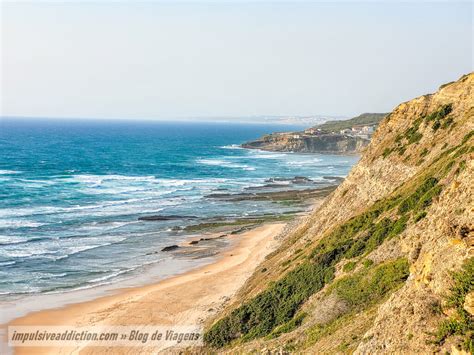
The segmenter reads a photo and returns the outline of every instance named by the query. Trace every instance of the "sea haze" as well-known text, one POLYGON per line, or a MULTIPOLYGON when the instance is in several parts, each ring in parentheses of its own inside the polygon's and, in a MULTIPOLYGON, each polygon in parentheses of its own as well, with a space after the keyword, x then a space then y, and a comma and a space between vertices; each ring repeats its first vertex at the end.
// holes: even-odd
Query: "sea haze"
POLYGON ((191 235, 182 227, 220 217, 260 216, 264 214, 291 212, 297 207, 268 201, 250 201, 228 202, 207 196, 218 193, 240 193, 268 184, 268 179, 279 177, 273 185, 281 184, 283 190, 289 182, 283 178, 302 176, 312 179, 312 184, 323 187, 336 181, 331 177, 345 176, 358 158, 354 156, 310 155, 266 152, 240 149, 238 144, 270 132, 294 130, 302 127, 246 124, 201 123, 78 121, 2 119, 0 125, 0 297, 6 299, 13 295, 59 292, 93 287, 137 276, 152 264, 168 271, 183 264, 169 253, 160 251, 164 246, 180 243, 191 235), (175 219, 167 221, 142 221, 137 218, 151 215, 196 216, 196 219, 175 219))

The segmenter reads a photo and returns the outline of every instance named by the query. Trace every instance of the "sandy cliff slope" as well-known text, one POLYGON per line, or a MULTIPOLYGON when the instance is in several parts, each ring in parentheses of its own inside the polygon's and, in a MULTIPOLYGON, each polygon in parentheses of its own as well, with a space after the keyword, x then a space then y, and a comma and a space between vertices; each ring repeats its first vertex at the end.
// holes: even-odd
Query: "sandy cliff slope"
POLYGON ((467 352, 473 350, 473 304, 474 294, 473 263, 474 217, 473 188, 474 72, 443 86, 436 93, 419 97, 396 107, 379 126, 362 158, 339 188, 302 224, 289 235, 281 248, 268 257, 229 306, 208 325, 205 339, 208 347, 224 352, 246 352, 254 350, 305 351, 326 353, 343 352, 369 353, 418 352, 467 352))

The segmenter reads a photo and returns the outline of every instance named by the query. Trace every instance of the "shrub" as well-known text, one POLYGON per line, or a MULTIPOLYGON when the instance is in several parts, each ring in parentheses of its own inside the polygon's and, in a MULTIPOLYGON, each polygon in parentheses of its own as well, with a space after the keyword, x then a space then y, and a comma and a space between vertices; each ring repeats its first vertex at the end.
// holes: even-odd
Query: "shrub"
POLYGON ((453 307, 454 307, 458 310, 463 309, 465 300, 467 294, 474 289, 474 258, 469 258, 463 265, 461 271, 453 274, 454 286, 450 290, 450 294, 447 300, 447 305, 453 307))
POLYGON ((414 218, 414 222, 416 223, 420 221, 422 219, 427 215, 427 212, 426 211, 422 211, 418 213, 414 218))
POLYGON ((270 339, 275 338, 284 333, 286 333, 290 332, 300 326, 307 315, 305 312, 299 312, 299 313, 295 315, 295 317, 288 322, 280 326, 276 327, 268 337, 270 339))
POLYGON ((452 104, 449 104, 441 106, 437 111, 436 111, 425 117, 425 122, 435 121, 436 120, 440 120, 446 117, 452 110, 452 104))
POLYGON ((390 238, 395 236, 401 233, 406 229, 408 218, 409 217, 405 215, 392 222, 390 230, 388 237, 390 238))
POLYGON ((441 106, 441 108, 429 115, 425 117, 425 121, 426 123, 434 121, 433 122, 432 129, 435 131, 439 129, 440 128, 446 128, 450 126, 453 122, 453 118, 449 118, 445 121, 444 121, 442 125, 441 121, 452 112, 452 104, 449 104, 441 106))
POLYGON ((407 216, 403 216, 398 219, 394 220, 387 218, 383 219, 372 227, 369 232, 368 236, 363 249, 359 255, 366 254, 376 249, 380 245, 387 239, 395 236, 401 233, 405 229, 408 218, 407 216))
POLYGON ((460 162, 457 169, 456 170, 456 175, 457 175, 465 169, 467 165, 465 160, 464 160, 460 162))
POLYGON ((425 193, 419 200, 417 205, 416 206, 417 209, 424 209, 431 205, 433 198, 437 196, 441 193, 442 189, 441 185, 437 185, 430 190, 425 193))
POLYGON ((374 264, 373 260, 369 259, 366 259, 362 261, 363 265, 363 266, 367 268, 373 265, 374 264))
POLYGON ((385 158, 389 155, 391 154, 392 150, 393 149, 386 147, 388 148, 385 148, 382 154, 383 158, 385 158))
POLYGON ((343 271, 345 272, 349 272, 355 269, 356 265, 356 262, 352 261, 351 261, 347 263, 343 266, 343 271))
POLYGON ((240 307, 236 309, 228 316, 216 322, 204 336, 204 341, 214 347, 221 347, 241 336, 246 340, 267 335, 276 327, 290 321, 301 304, 311 295, 322 288, 327 280, 332 280, 334 268, 306 261, 287 274, 267 289, 240 307))
POLYGON ((466 351, 473 353, 474 349, 474 317, 464 309, 465 300, 467 295, 474 290, 474 258, 472 257, 465 261, 461 271, 453 274, 453 278, 454 284, 446 301, 447 306, 455 309, 455 314, 440 324, 434 336, 434 343, 439 345, 444 343, 447 338, 453 335, 458 335, 464 338, 463 346, 466 351))
POLYGON ((461 143, 462 145, 466 143, 474 134, 474 130, 472 130, 464 136, 461 143))
POLYGON ((449 127, 454 121, 455 120, 451 117, 449 117, 449 118, 445 120, 441 126, 442 129, 445 129, 449 127))
POLYGON ((434 187, 437 185, 438 181, 435 177, 431 177, 426 179, 422 185, 412 194, 402 201, 399 207, 398 213, 403 214, 415 208, 419 202, 422 198, 427 193, 434 187))
POLYGON ((368 271, 363 270, 353 275, 342 278, 338 280, 329 288, 329 292, 334 291, 342 299, 348 303, 351 308, 366 307, 372 303, 379 300, 390 291, 400 286, 407 278, 409 274, 409 268, 408 261, 403 258, 376 266, 368 271))
POLYGON ((419 141, 420 141, 423 136, 420 132, 416 131, 407 136, 409 145, 410 144, 417 143, 419 141))
POLYGON ((441 127, 441 123, 437 120, 433 123, 432 128, 435 132, 436 131, 441 127))

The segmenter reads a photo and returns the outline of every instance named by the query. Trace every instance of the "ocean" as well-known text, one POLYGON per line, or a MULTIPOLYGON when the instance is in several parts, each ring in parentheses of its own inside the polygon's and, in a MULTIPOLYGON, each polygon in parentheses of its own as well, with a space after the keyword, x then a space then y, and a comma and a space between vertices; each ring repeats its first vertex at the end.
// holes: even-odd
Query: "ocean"
POLYGON ((294 130, 302 127, 251 124, 101 121, 87 120, 1 119, 0 124, 0 300, 25 295, 57 293, 90 288, 138 277, 152 266, 164 274, 195 265, 199 261, 185 261, 161 250, 165 246, 181 243, 192 235, 185 227, 208 221, 294 212, 300 207, 267 200, 253 200, 229 201, 213 198, 212 194, 237 194, 261 188, 286 190, 296 176, 310 179, 307 183, 299 181, 295 188, 306 189, 307 185, 324 187, 335 183, 335 177, 344 177, 359 158, 354 156, 278 153, 241 149, 239 144, 271 132, 294 130), (138 218, 155 215, 172 217, 165 220, 146 221, 138 218))

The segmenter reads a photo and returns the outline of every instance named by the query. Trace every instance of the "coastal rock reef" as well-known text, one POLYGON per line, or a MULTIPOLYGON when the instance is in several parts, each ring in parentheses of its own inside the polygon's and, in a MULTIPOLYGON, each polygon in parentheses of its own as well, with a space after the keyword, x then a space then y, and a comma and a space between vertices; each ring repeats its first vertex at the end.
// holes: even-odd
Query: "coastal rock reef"
MULTIPOLYGON (((268 256, 238 293, 226 305, 223 311, 207 322, 203 350, 224 353, 296 352, 319 353, 474 353, 474 260, 473 256, 474 234, 473 174, 474 136, 474 72, 454 82, 442 85, 436 93, 422 96, 401 104, 385 117, 376 130, 361 159, 348 176, 328 198, 286 236, 279 248, 268 256)), ((360 149, 357 142, 346 143, 343 147, 333 143, 327 145, 346 152, 360 149)))

